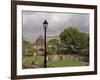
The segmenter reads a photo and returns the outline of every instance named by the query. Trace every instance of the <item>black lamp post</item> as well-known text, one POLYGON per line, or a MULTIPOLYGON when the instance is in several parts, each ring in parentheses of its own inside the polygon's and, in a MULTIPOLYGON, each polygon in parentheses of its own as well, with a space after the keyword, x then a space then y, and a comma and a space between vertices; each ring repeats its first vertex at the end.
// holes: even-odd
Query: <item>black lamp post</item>
POLYGON ((46 49, 46 31, 48 24, 49 23, 45 20, 43 23, 44 31, 44 53, 45 51, 44 56, 44 68, 48 67, 47 66, 47 62, 46 57, 47 56, 46 49))

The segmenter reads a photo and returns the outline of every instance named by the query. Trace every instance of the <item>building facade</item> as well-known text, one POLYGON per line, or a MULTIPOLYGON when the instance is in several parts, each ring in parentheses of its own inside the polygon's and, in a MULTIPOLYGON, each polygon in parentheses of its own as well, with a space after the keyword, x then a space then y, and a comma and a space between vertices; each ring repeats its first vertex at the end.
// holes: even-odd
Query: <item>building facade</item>
MULTIPOLYGON (((44 53, 43 49, 44 51, 44 36, 42 35, 40 35, 36 40, 34 43, 34 48, 38 49, 37 50, 37 54, 39 55, 43 55, 44 53)), ((46 43, 51 40, 54 39, 55 39, 59 40, 59 36, 51 35, 47 35, 46 38, 46 43)))

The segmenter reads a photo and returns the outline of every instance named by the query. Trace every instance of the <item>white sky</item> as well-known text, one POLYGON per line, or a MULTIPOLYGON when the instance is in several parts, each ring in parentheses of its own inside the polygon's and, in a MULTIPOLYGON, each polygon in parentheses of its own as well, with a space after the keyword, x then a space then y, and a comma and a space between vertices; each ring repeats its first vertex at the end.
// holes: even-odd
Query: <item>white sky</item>
POLYGON ((62 13, 46 12, 37 12, 27 11, 23 11, 22 13, 23 21, 22 19, 23 23, 23 37, 28 40, 32 42, 34 42, 39 35, 43 35, 44 30, 43 27, 43 21, 46 19, 48 22, 47 35, 59 35, 61 31, 62 32, 65 28, 71 27, 75 27, 79 29, 80 31, 85 32, 89 32, 89 14, 84 14, 80 13, 82 14, 70 13, 62 13))

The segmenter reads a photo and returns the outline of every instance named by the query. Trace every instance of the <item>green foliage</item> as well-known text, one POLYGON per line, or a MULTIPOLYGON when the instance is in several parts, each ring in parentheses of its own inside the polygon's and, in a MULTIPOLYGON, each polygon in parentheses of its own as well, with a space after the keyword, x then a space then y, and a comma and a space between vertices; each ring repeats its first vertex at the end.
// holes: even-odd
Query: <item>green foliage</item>
POLYGON ((47 45, 48 47, 47 48, 47 52, 50 53, 55 53, 55 50, 58 48, 59 40, 55 39, 51 39, 53 40, 48 41, 47 45))
POLYGON ((64 31, 60 33, 60 38, 63 43, 67 45, 76 45, 77 41, 78 43, 78 39, 79 33, 80 33, 78 29, 71 27, 64 30, 64 31))
POLYGON ((88 41, 89 37, 87 33, 80 32, 80 35, 78 45, 79 49, 86 49, 84 48, 88 49, 89 47, 89 39, 88 41))
MULTIPOLYGON (((68 27, 70 28, 64 29, 64 31, 60 33, 60 39, 65 45, 69 45, 69 47, 73 46, 74 49, 82 50, 83 49, 88 49, 89 45, 88 47, 89 43, 89 38, 88 34, 84 32, 80 32, 77 28, 72 27, 68 27)), ((88 52, 87 51, 87 53, 88 53, 88 52)))
POLYGON ((23 50, 23 54, 26 54, 27 53, 27 55, 31 56, 38 51, 36 50, 38 49, 33 48, 32 44, 28 41, 24 40, 23 40, 22 44, 23 50), (26 51, 27 51, 28 52, 26 52, 26 51))
POLYGON ((30 48, 28 52, 30 53, 34 53, 38 50, 34 48, 30 48))
POLYGON ((22 43, 23 48, 25 48, 26 49, 31 47, 32 45, 29 41, 23 40, 22 43))
POLYGON ((46 44, 50 45, 54 45, 59 43, 59 40, 55 39, 53 39, 47 42, 49 43, 46 44))
POLYGON ((56 54, 63 53, 68 49, 66 48, 65 48, 63 43, 59 40, 55 39, 51 39, 53 40, 48 41, 47 45, 48 43, 48 45, 47 49, 48 53, 55 53, 56 51, 56 54))
POLYGON ((49 47, 48 45, 47 50, 48 54, 51 54, 53 51, 53 47, 49 47))
POLYGON ((88 53, 88 49, 84 48, 86 49, 82 49, 81 52, 84 54, 88 54, 87 51, 88 53))

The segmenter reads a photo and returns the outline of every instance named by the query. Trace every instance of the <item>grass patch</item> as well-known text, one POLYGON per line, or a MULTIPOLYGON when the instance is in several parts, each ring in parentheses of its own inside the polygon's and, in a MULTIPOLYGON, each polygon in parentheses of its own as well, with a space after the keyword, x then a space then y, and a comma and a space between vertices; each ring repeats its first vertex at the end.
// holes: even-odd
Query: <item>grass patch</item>
MULTIPOLYGON (((87 63, 83 61, 81 61, 80 62, 79 57, 72 56, 66 55, 62 55, 65 59, 64 60, 52 61, 48 61, 47 63, 47 67, 67 67, 80 66, 87 66, 87 63)), ((44 56, 37 56, 37 61, 35 61, 35 57, 33 56, 24 56, 22 62, 23 60, 22 64, 23 62, 23 68, 29 68, 30 65, 32 65, 33 60, 35 64, 33 64, 41 67, 45 66, 44 65, 44 56)), ((52 60, 54 56, 55 55, 48 55, 48 57, 52 60)))

